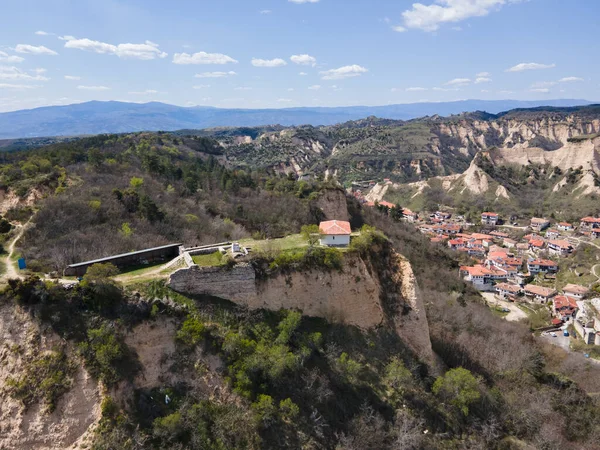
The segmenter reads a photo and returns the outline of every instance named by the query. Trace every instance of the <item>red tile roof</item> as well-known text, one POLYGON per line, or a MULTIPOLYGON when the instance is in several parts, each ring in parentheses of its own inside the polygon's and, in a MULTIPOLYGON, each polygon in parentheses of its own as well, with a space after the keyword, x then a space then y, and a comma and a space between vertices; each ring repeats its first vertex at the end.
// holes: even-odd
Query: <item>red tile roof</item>
POLYGON ((550 297, 556 293, 555 289, 529 284, 524 287, 525 292, 544 297, 550 297))
POLYGON ((568 249, 573 247, 568 241, 564 240, 552 240, 548 243, 563 249, 568 249))
POLYGON ((485 216, 498 217, 498 214, 497 213, 489 212, 484 212, 483 211, 482 216, 485 216))
POLYGON ((600 218, 589 217, 585 217, 581 219, 581 222, 590 223, 600 223, 600 218))
POLYGON ((568 284, 563 288, 563 292, 568 293, 573 293, 583 295, 588 293, 590 289, 584 286, 573 284, 568 284))
POLYGON ((351 235, 351 228, 350 223, 345 221, 332 220, 330 221, 325 221, 320 223, 319 227, 320 233, 327 235, 351 235))
POLYGON ((530 265, 546 266, 553 266, 551 267, 558 266, 558 264, 553 261, 549 260, 539 259, 538 260, 534 260, 527 263, 530 265))

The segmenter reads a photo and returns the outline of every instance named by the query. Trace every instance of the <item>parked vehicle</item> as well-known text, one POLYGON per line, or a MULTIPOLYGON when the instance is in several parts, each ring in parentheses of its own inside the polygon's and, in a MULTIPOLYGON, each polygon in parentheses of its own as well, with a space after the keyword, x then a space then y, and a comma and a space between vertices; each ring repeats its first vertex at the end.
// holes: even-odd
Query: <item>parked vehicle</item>
POLYGON ((569 335, 568 329, 567 331, 566 328, 563 332, 563 336, 568 337, 569 335))
POLYGON ((551 336, 553 337, 557 337, 557 334, 555 332, 551 332, 551 336))

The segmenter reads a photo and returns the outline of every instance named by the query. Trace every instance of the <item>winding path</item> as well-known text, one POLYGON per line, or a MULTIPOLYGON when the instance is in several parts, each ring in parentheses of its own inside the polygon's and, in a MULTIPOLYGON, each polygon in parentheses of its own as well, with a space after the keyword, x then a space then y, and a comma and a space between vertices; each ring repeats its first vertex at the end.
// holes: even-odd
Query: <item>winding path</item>
POLYGON ((32 219, 31 217, 24 225, 16 225, 19 229, 18 233, 10 243, 8 247, 8 255, 4 259, 5 267, 5 271, 4 275, 0 278, 2 281, 6 281, 10 279, 22 279, 23 277, 19 272, 17 263, 13 261, 13 257, 15 252, 15 248, 17 243, 23 235, 32 219))

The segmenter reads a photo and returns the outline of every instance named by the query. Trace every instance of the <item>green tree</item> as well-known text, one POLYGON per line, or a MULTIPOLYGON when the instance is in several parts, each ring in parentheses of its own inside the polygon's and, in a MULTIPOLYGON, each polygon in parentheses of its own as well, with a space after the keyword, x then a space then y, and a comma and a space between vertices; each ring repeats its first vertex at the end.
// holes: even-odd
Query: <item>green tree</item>
POLYGON ((139 177, 132 177, 130 180, 130 185, 133 189, 137 189, 141 187, 144 183, 144 179, 139 177))
POLYGON ((301 233, 304 239, 308 242, 310 247, 314 247, 318 242, 320 238, 320 231, 318 225, 313 224, 311 225, 304 225, 301 229, 301 233))
POLYGON ((83 278, 87 283, 94 282, 104 282, 112 277, 116 276, 120 273, 118 268, 114 265, 110 263, 98 263, 94 264, 87 269, 86 273, 83 278))
POLYGON ((133 230, 130 225, 130 224, 126 222, 122 224, 120 232, 126 237, 128 237, 132 235, 133 234, 133 230))
POLYGON ((432 389, 434 393, 444 400, 456 407, 467 417, 469 413, 469 405, 480 399, 481 395, 479 388, 479 380, 468 370, 461 367, 449 370, 446 374, 436 379, 432 389))

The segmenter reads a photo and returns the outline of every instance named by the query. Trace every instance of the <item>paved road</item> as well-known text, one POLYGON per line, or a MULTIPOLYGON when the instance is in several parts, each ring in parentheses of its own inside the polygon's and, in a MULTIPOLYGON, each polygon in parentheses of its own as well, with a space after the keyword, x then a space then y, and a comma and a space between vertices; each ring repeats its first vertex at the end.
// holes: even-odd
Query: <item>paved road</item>
POLYGON ((509 302, 502 300, 498 300, 494 293, 482 293, 482 295, 490 306, 494 307, 496 306, 509 309, 511 311, 504 317, 508 321, 517 321, 527 318, 527 314, 523 311, 514 303, 509 302))

